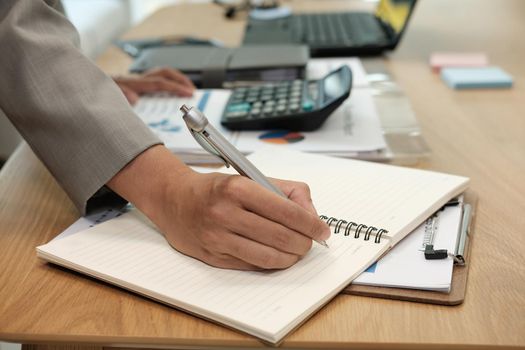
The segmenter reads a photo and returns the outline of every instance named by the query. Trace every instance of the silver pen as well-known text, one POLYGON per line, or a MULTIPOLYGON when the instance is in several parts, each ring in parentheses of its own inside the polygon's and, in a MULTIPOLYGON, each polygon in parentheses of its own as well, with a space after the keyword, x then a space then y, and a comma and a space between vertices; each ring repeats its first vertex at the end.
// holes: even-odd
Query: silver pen
MULTIPOLYGON (((180 109, 183 113, 183 118, 191 134, 202 147, 207 151, 221 159, 227 167, 231 166, 241 175, 249 178, 260 184, 267 189, 285 198, 288 198, 279 188, 272 183, 237 149, 217 130, 209 123, 205 115, 199 110, 193 107, 189 108, 183 104, 180 109)), ((327 243, 323 240, 315 240, 320 244, 328 248, 327 243)))

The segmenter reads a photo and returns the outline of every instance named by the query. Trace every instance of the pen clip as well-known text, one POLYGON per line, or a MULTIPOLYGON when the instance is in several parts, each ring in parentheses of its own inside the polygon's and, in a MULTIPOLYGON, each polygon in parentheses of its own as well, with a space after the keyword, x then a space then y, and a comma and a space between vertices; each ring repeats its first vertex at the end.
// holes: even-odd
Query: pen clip
POLYGON ((226 167, 230 167, 230 162, 220 149, 216 147, 213 143, 209 141, 208 136, 209 136, 206 130, 206 127, 209 123, 207 119, 204 114, 197 110, 194 110, 193 107, 189 108, 185 105, 182 105, 180 109, 183 114, 183 119, 188 129, 195 140, 199 143, 202 148, 212 155, 216 156, 219 159, 224 163, 226 167))
POLYGON ((223 155, 220 150, 217 149, 214 145, 207 141, 207 140, 204 135, 201 134, 201 133, 194 130, 190 127, 188 127, 194 139, 209 153, 217 158, 222 161, 227 168, 231 167, 230 166, 229 162, 227 160, 223 155))

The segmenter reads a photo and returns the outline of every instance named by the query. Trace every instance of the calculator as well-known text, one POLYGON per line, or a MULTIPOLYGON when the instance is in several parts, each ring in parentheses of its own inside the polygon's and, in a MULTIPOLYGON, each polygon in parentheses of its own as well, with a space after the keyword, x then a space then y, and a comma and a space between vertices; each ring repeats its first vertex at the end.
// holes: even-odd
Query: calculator
POLYGON ((320 127, 333 111, 349 97, 352 84, 352 74, 349 66, 342 66, 318 80, 292 80, 258 86, 234 88, 223 112, 221 120, 222 125, 232 130, 253 130, 284 129, 298 131, 312 131, 320 127))

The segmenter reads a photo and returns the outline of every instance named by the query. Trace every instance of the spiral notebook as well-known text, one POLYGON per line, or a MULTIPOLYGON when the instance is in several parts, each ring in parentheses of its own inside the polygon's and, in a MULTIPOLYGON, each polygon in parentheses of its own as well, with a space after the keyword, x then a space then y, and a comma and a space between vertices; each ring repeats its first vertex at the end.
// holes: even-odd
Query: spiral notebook
POLYGON ((316 208, 332 226, 334 232, 328 242, 329 250, 316 243, 305 257, 289 269, 276 271, 252 272, 217 269, 174 251, 152 224, 137 211, 133 211, 89 229, 49 243, 37 248, 38 256, 47 261, 70 268, 199 316, 245 332, 271 343, 277 343, 334 297, 358 275, 451 198, 464 191, 468 183, 468 178, 440 173, 353 160, 340 159, 285 150, 266 149, 250 155, 252 162, 269 176, 304 181, 309 183, 316 208))

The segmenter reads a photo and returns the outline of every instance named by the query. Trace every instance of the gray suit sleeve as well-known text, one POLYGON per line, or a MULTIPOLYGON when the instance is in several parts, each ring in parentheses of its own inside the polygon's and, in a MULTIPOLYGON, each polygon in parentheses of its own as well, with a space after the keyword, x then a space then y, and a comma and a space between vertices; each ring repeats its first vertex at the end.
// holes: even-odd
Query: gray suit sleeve
POLYGON ((148 148, 160 142, 134 113, 117 85, 78 50, 78 33, 65 17, 51 7, 53 1, 33 0, 0 0, 0 109, 10 120, 68 194, 81 213, 85 213, 87 201, 96 193, 121 169, 135 157, 148 148))

